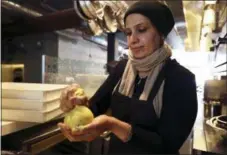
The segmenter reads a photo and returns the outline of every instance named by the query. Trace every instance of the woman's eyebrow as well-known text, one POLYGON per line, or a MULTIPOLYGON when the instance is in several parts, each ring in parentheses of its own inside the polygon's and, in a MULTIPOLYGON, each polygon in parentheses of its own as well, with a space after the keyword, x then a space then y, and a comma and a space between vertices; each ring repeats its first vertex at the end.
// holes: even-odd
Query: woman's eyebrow
MULTIPOLYGON (((144 22, 143 22, 136 24, 132 26, 130 27, 133 27, 144 26, 148 25, 144 22)), ((126 30, 131 28, 129 27, 127 27, 123 30, 126 30)))

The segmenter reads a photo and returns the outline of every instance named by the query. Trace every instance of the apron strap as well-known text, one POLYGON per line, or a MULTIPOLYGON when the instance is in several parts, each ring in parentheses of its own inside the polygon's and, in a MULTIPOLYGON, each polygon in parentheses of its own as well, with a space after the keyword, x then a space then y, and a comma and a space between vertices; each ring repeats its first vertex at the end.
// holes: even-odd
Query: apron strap
POLYGON ((165 78, 165 72, 167 65, 170 60, 169 58, 168 61, 167 59, 165 64, 166 65, 164 65, 159 73, 155 82, 152 89, 151 88, 151 92, 148 98, 148 100, 154 101, 153 100, 157 94, 161 85, 165 78))
POLYGON ((151 90, 150 94, 148 98, 148 101, 153 103, 154 109, 157 116, 159 119, 161 112, 162 108, 162 104, 164 103, 159 103, 159 105, 154 105, 153 101, 157 94, 160 89, 160 88, 162 84, 165 79, 166 68, 167 68, 169 61, 170 63, 170 58, 166 60, 166 62, 163 67, 159 73, 159 74, 154 84, 152 89, 151 90), (154 108, 157 106, 159 108, 154 108))

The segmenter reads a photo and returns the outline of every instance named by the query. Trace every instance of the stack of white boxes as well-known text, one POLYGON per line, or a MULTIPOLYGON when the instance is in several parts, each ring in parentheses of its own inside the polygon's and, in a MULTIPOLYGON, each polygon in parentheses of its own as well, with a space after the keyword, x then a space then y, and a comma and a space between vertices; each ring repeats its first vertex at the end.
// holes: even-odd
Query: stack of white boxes
POLYGON ((61 115, 63 113, 62 112, 59 105, 60 105, 60 97, 61 93, 67 86, 68 85, 50 84, 27 83, 17 83, 3 82, 2 85, 2 120, 7 121, 15 121, 28 122, 43 123, 55 118, 61 115))

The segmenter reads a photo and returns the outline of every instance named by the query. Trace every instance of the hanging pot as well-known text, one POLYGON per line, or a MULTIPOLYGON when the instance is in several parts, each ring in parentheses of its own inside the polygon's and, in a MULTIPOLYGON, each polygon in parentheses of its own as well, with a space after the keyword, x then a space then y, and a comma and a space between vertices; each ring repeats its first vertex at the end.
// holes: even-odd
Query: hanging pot
POLYGON ((124 1, 118 1, 115 3, 120 9, 120 11, 116 14, 116 18, 118 26, 118 29, 122 31, 123 31, 124 27, 124 17, 125 13, 128 8, 128 4, 124 1))
POLYGON ((104 20, 100 20, 98 19, 97 21, 99 24, 102 30, 107 33, 111 33, 110 30, 107 29, 105 23, 105 21, 104 20))
POLYGON ((102 28, 100 26, 97 22, 98 21, 93 20, 89 20, 88 23, 89 29, 92 31, 93 35, 98 36, 102 34, 103 32, 102 28))
POLYGON ((87 7, 89 12, 92 14, 94 19, 98 18, 99 19, 103 19, 104 14, 104 10, 102 9, 104 8, 102 4, 98 1, 92 1, 94 2, 89 1, 85 1, 87 7))
POLYGON ((117 24, 118 26, 117 22, 116 17, 115 19, 114 13, 111 7, 107 5, 106 5, 104 9, 104 14, 103 21, 104 19, 104 24, 107 30, 113 33, 117 31, 117 24))
POLYGON ((220 115, 222 116, 218 116, 217 119, 217 126, 219 127, 227 130, 227 116, 225 115, 220 115))
POLYGON ((97 18, 102 19, 104 15, 103 6, 102 4, 97 1, 92 2, 87 0, 85 1, 80 0, 79 3, 81 8, 85 15, 89 17, 89 19, 95 19, 97 18))
POLYGON ((127 12, 125 11, 127 10, 129 6, 128 5, 125 1, 117 1, 116 4, 119 8, 121 8, 122 13, 123 12, 127 12))
POLYGON ((123 8, 116 3, 120 3, 117 1, 106 1, 106 5, 107 5, 112 8, 112 10, 115 16, 117 16, 121 11, 122 9, 123 8))
POLYGON ((89 19, 84 13, 81 8, 79 4, 79 1, 75 0, 74 1, 74 8, 77 14, 81 19, 85 20, 89 20, 89 19))
MULTIPOLYGON (((206 121, 206 125, 203 127, 205 127, 206 135, 207 135, 206 138, 209 143, 209 141, 212 142, 214 144, 220 144, 227 140, 227 130, 217 126, 217 117, 213 117, 211 118, 206 121)), ((219 145, 219 146, 221 150, 222 145, 219 145)))
POLYGON ((123 31, 124 29, 124 14, 126 13, 120 12, 116 17, 117 22, 117 26, 119 30, 123 31))
POLYGON ((79 0, 78 2, 80 7, 83 12, 87 17, 89 19, 93 19, 94 17, 92 13, 88 10, 87 3, 86 2, 88 1, 79 0))

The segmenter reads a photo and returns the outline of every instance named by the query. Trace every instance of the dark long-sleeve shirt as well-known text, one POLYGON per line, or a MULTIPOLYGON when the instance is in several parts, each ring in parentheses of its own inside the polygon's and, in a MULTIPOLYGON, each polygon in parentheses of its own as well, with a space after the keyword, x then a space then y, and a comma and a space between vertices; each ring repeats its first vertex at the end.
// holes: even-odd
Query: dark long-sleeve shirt
MULTIPOLYGON (((194 124, 196 118, 197 112, 197 100, 196 89, 195 76, 190 71, 178 64, 175 60, 171 60, 168 67, 166 71, 166 76, 163 95, 163 104, 161 114, 155 131, 151 131, 144 128, 140 126, 133 126, 133 134, 132 139, 127 143, 130 145, 143 147, 148 150, 156 148, 155 152, 160 153, 177 153, 180 148, 189 135, 194 124)), ((114 71, 109 76, 102 86, 98 90, 94 96, 90 100, 92 110, 95 115, 104 114, 109 107, 113 89, 119 80, 124 70, 125 65, 127 61, 121 61, 116 67, 114 71)))

